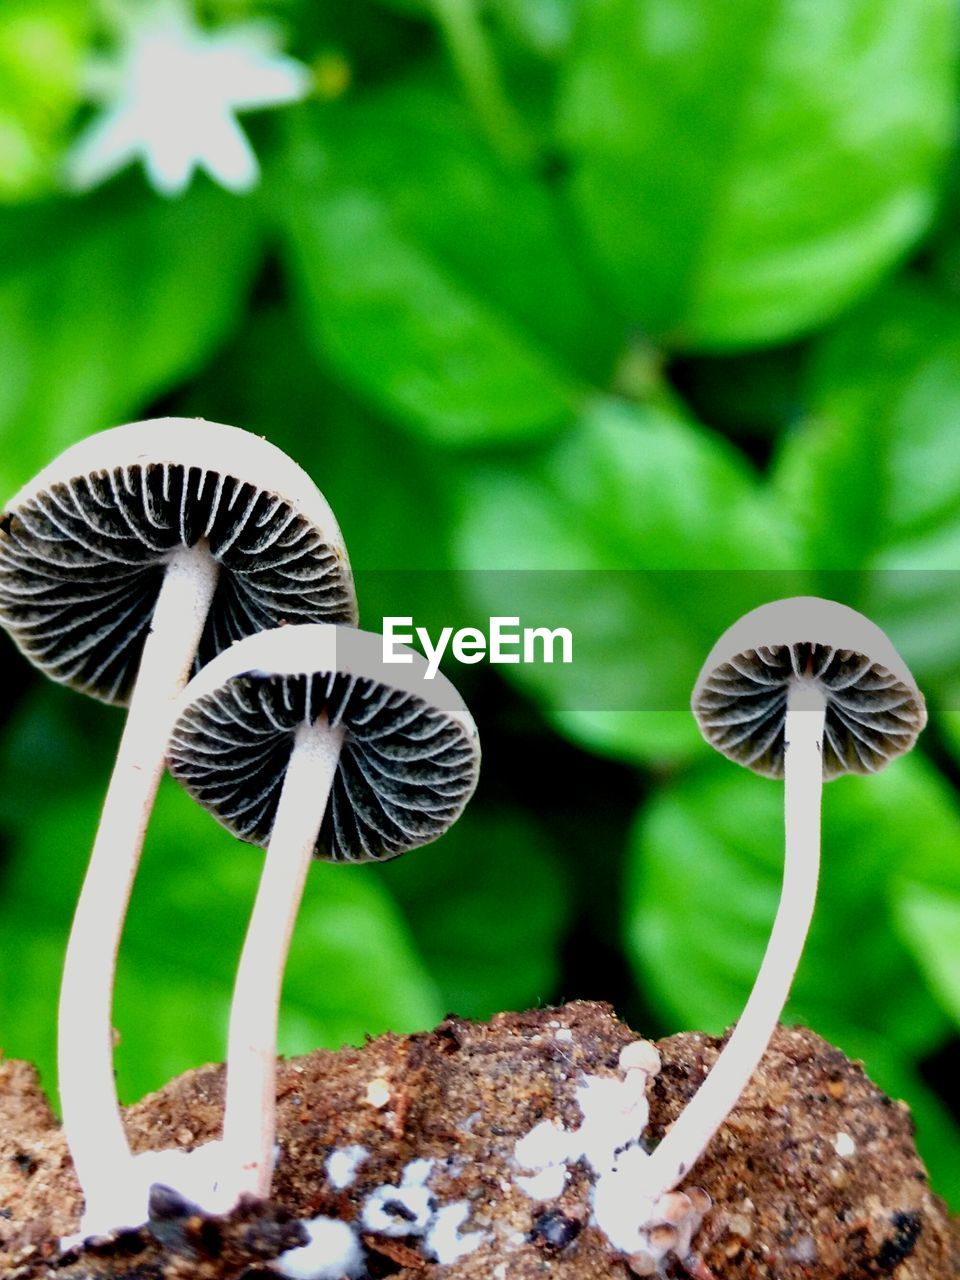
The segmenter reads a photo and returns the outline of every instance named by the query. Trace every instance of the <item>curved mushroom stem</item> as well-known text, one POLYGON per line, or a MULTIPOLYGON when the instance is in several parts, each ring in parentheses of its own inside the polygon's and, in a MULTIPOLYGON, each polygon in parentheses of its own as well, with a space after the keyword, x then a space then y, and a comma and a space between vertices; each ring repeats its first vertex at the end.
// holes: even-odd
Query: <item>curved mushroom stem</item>
POLYGON ((650 1157, 643 1170, 644 1193, 655 1197, 673 1188, 691 1169, 738 1100, 761 1059, 785 1005, 813 916, 819 874, 821 807, 823 777, 822 748, 825 723, 825 698, 815 682, 799 680, 790 686, 786 710, 784 779, 785 795, 785 862, 779 906, 760 970, 741 1017, 702 1085, 650 1157))
POLYGON ((298 729, 280 796, 276 816, 234 986, 229 1028, 223 1142, 236 1184, 227 1189, 234 1202, 244 1191, 262 1199, 269 1195, 274 1162, 276 1049, 278 1016, 284 968, 308 870, 336 772, 344 734, 343 727, 331 727, 324 715, 316 721, 298 729))
POLYGON ((86 1234, 104 1233, 114 1227, 140 1224, 122 1221, 130 1206, 130 1152, 120 1114, 113 1069, 112 1001, 118 948, 148 819, 163 770, 175 699, 189 675, 216 586, 218 567, 205 542, 175 550, 169 560, 141 658, 137 678, 67 946, 60 996, 58 1028, 58 1073, 64 1132, 86 1203, 83 1223, 86 1234))

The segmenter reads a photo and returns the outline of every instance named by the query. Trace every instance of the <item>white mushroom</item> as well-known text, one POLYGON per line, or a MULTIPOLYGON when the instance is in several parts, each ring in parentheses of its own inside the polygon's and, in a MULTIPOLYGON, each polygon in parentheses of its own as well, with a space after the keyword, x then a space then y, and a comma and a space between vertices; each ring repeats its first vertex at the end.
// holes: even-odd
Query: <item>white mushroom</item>
POLYGON ((760 774, 785 779, 785 863, 780 902, 760 971, 738 1023, 703 1084, 645 1164, 642 1190, 653 1196, 668 1191, 685 1177, 737 1101, 764 1053, 786 1001, 812 919, 819 873, 822 781, 847 773, 873 773, 912 747, 926 720, 925 703, 909 671, 884 633, 873 623, 845 605, 811 596, 777 601, 748 613, 721 637, 703 665, 692 696, 692 708, 705 738, 726 756, 760 774))
POLYGON ((454 687, 442 676, 426 679, 426 659, 409 651, 410 665, 383 665, 382 636, 330 625, 303 625, 264 632, 238 642, 203 669, 187 686, 171 741, 169 760, 171 774, 226 827, 245 840, 267 846, 266 860, 238 970, 230 1018, 224 1134, 227 1201, 243 1192, 268 1196, 273 1166, 277 1021, 283 971, 310 859, 358 862, 391 858, 438 838, 458 817, 476 786, 480 750, 475 725, 454 687))
POLYGON ((112 996, 118 945, 148 816, 162 771, 174 704, 192 669, 241 636, 283 621, 357 620, 353 585, 339 529, 324 498, 303 471, 275 446, 235 427, 173 417, 112 428, 70 448, 13 497, 0 518, 0 621, 27 657, 54 679, 129 709, 69 940, 61 993, 59 1023, 59 1081, 64 1127, 91 1224, 121 1225, 131 1158, 118 1107, 113 1071, 112 996))

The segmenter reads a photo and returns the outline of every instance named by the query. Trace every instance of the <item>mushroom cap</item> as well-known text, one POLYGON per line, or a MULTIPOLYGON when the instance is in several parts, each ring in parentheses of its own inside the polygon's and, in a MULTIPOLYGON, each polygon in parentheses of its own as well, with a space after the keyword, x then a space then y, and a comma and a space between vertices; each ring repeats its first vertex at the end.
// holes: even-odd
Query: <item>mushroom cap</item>
POLYGON ((97 433, 66 450, 17 493, 0 516, 0 621, 26 656, 52 678, 112 703, 125 703, 130 696, 167 561, 176 549, 205 539, 221 570, 199 650, 198 666, 242 636, 283 622, 356 622, 356 605, 351 573, 339 528, 328 504, 306 473, 275 445, 239 428, 197 419, 167 418, 128 424, 97 433))
POLYGON ((705 739, 724 755, 762 775, 781 778, 784 767, 784 728, 788 693, 792 685, 805 683, 818 686, 826 699, 823 770, 825 780, 847 773, 873 773, 911 748, 926 722, 925 702, 909 670, 881 628, 847 605, 815 597, 796 597, 768 603, 746 614, 722 635, 702 666, 692 695, 691 706, 705 739))
POLYGON ((426 679, 427 660, 412 650, 396 649, 410 657, 409 664, 384 663, 382 636, 345 627, 315 624, 284 627, 240 640, 216 658, 190 681, 182 695, 168 756, 170 772, 222 824, 243 840, 264 846, 270 839, 282 786, 298 728, 325 715, 331 726, 343 726, 344 738, 329 801, 317 839, 315 856, 332 862, 389 859, 437 838, 456 820, 476 787, 480 754, 476 725, 455 688, 441 673, 426 679))

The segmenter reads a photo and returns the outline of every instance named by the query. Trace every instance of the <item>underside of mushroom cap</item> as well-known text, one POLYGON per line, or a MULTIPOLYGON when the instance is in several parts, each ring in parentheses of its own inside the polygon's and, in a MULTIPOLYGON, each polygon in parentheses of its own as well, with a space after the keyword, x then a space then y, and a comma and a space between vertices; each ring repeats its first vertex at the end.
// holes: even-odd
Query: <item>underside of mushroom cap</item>
POLYGON ((356 622, 356 605, 349 565, 340 532, 329 506, 305 472, 273 444, 238 428, 202 420, 169 418, 117 427, 85 439, 57 458, 11 500, 0 519, 0 620, 29 659, 51 676, 109 702, 127 702, 167 562, 175 550, 204 541, 222 569, 197 657, 200 666, 239 637, 286 622, 356 622))
POLYGON ((908 668, 880 628, 847 605, 814 597, 798 597, 769 603, 745 615, 720 638, 701 669, 692 698, 692 709, 706 739, 725 756, 765 776, 782 777, 784 766, 784 729, 788 694, 798 683, 816 685, 825 697, 826 713, 823 746, 823 777, 828 780, 844 773, 874 773, 912 746, 926 722, 925 703, 908 668))
POLYGON ((344 739, 330 800, 318 837, 315 856, 330 861, 363 861, 392 858, 439 837, 456 820, 476 787, 480 747, 475 726, 455 688, 441 675, 425 679, 426 661, 408 649, 409 664, 384 665, 381 636, 348 628, 319 625, 286 627, 239 641, 198 674, 184 692, 169 754, 170 773, 219 821, 242 839, 264 846, 270 839, 285 774, 299 727, 325 717, 331 726, 343 726, 344 739))

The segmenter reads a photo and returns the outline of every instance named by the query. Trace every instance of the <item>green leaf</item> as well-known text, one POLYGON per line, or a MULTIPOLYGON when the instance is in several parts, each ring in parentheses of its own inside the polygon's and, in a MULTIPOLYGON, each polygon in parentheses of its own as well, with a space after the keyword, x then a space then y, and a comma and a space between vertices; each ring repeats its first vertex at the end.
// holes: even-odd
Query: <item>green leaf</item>
POLYGON ((380 631, 384 615, 412 615, 434 635, 460 613, 458 583, 449 548, 453 501, 447 459, 422 442, 376 416, 345 393, 318 366, 288 311, 273 307, 259 310, 177 408, 187 414, 203 412, 216 420, 239 422, 285 449, 318 483, 331 505, 343 533, 355 577, 363 627, 380 631), (390 483, 383 482, 383 458, 390 457, 390 483))
POLYGON ((575 7, 566 0, 491 0, 492 11, 508 35, 520 45, 544 58, 558 58, 568 46, 575 18, 575 7))
POLYGON ((560 425, 572 405, 560 377, 489 309, 448 279, 424 254, 395 235, 382 209, 359 193, 327 195, 298 210, 291 242, 308 321, 324 355, 352 387, 369 395, 391 415, 439 443, 459 445, 550 433, 560 425))
MULTIPOLYGON (((181 1071, 209 1060, 222 1061, 233 977, 263 862, 262 852, 235 840, 169 781, 158 798, 120 952, 114 1018, 122 1036, 116 1057, 119 1090, 124 1101, 136 1098, 181 1071)), ((392 901, 365 868, 312 866, 287 966, 280 1022, 280 1051, 287 1054, 361 1041, 366 1034, 425 1029, 442 1017, 443 1007, 392 901)), ((0 1016, 6 1053, 34 1059, 48 1082, 53 1081, 56 995, 68 929, 95 826, 98 796, 46 806, 16 841, 0 908, 0 942, 5 954, 23 954, 23 963, 4 966, 0 985, 0 1016), (13 950, 29 921, 25 953, 13 950)))
POLYGON ((423 16, 429 13, 430 7, 430 0, 376 0, 376 3, 386 8, 397 11, 407 16, 423 16))
POLYGON ((396 420, 441 443, 462 444, 517 440, 552 433, 568 419, 580 393, 578 372, 606 372, 619 334, 611 315, 593 298, 573 258, 548 191, 533 179, 503 168, 465 126, 457 102, 414 81, 369 100, 332 109, 320 117, 301 117, 301 130, 291 139, 285 164, 272 175, 286 251, 307 329, 323 358, 345 383, 396 420))
POLYGON ((842 6, 812 5, 802 0, 747 0, 733 9, 704 0, 590 0, 582 5, 560 109, 560 130, 573 162, 569 195, 608 287, 629 317, 676 346, 728 348, 775 341, 818 325, 846 305, 902 255, 929 225, 936 198, 936 182, 952 136, 955 38, 952 6, 945 0, 855 0, 842 6))
MULTIPOLYGON (((957 819, 955 792, 942 782, 927 794, 903 797, 913 814, 922 814, 923 827, 930 837, 915 842, 912 854, 899 877, 891 880, 890 901, 899 937, 914 957, 925 977, 930 990, 960 1029, 960 823, 957 819)), ((955 712, 937 720, 949 739, 957 730, 958 720, 955 712)))
POLYGON ((6 0, 0 11, 0 201, 21 199, 53 187, 62 138, 80 95, 82 63, 86 53, 92 15, 91 9, 80 0, 6 0))
POLYGON ((604 710, 578 706, 562 707, 551 711, 551 718, 558 730, 573 741, 615 759, 627 762, 642 762, 655 771, 669 770, 690 760, 698 749, 700 737, 689 709, 634 710, 622 709, 604 710))
POLYGON ((504 1009, 521 1009, 544 1003, 557 988, 560 938, 569 914, 569 886, 558 873, 557 853, 536 823, 520 811, 471 807, 439 842, 382 866, 379 874, 406 912, 419 947, 441 991, 445 1007, 461 1016, 485 1019, 504 1009))
POLYGON ((607 376, 622 342, 622 324, 596 294, 577 255, 577 246, 564 221, 565 214, 549 184, 502 165, 443 81, 411 77, 365 98, 333 108, 326 117, 321 146, 333 183, 376 192, 405 238, 421 246, 448 274, 498 311, 551 356, 587 376, 607 376))
MULTIPOLYGON (((77 695, 42 677, 6 723, 4 736, 0 741, 0 773, 4 780, 0 792, 0 826, 18 835, 32 826, 36 814, 44 809, 54 795, 60 802, 89 791, 98 785, 93 778, 107 778, 122 725, 123 713, 89 697, 77 695)), ((25 658, 11 654, 8 660, 13 684, 30 679, 32 673, 25 658)))
POLYGON ((464 590, 489 615, 520 615, 523 626, 567 627, 573 634, 573 663, 506 666, 505 673, 528 689, 565 730, 593 748, 643 760, 661 760, 665 745, 673 759, 689 758, 699 739, 688 709, 690 692, 702 661, 720 632, 741 613, 767 599, 802 590, 803 576, 788 572, 793 556, 789 534, 744 460, 724 443, 668 410, 603 400, 586 411, 576 431, 533 462, 461 469, 461 518, 458 559, 467 571, 464 590))
POLYGON ((86 434, 123 420, 202 365, 235 322, 257 260, 258 233, 251 206, 205 186, 197 186, 186 198, 173 202, 111 194, 0 216, 0 329, 5 339, 0 350, 0 493, 9 494, 65 447, 86 434))
POLYGON ((815 349, 806 390, 807 422, 788 439, 779 464, 778 480, 804 524, 808 555, 824 568, 945 566, 960 534, 960 459, 951 433, 960 411, 960 318, 954 305, 943 300, 918 280, 905 277, 873 297, 824 338, 815 349))
POLYGON ((906 880, 896 891, 894 904, 901 937, 923 970, 929 987, 960 1028, 960 893, 931 888, 906 880))
POLYGON ((960 554, 960 455, 954 438, 960 409, 960 323, 955 308, 909 277, 886 289, 865 304, 819 344, 811 367, 806 424, 787 440, 773 478, 787 516, 803 530, 806 558, 821 569, 820 589, 861 609, 888 630, 926 692, 950 700, 960 688, 960 612, 955 568, 960 554))
POLYGON ((264 308, 256 313, 184 400, 184 412, 199 412, 201 405, 268 437, 312 475, 329 500, 340 524, 354 571, 404 573, 408 579, 429 571, 452 570, 446 532, 450 519, 449 482, 443 457, 437 458, 435 450, 397 430, 350 397, 312 360, 309 344, 286 309, 264 308), (391 457, 390 483, 383 477, 383 458, 391 457))
MULTIPOLYGON (((778 901, 783 855, 783 785, 755 776, 722 760, 660 789, 639 815, 631 844, 624 917, 627 950, 641 988, 682 1026, 717 1033, 739 1016, 758 970, 778 901)), ((882 1040, 887 1050, 882 1066, 910 1064, 940 1045, 949 1036, 949 1023, 908 950, 892 933, 890 887, 926 859, 960 864, 960 819, 952 793, 937 773, 915 755, 870 778, 848 777, 830 784, 824 795, 823 863, 818 908, 783 1021, 805 1023, 872 1067, 870 1052, 882 1040)), ((960 1148, 960 1132, 949 1131, 955 1154, 960 1148)))

